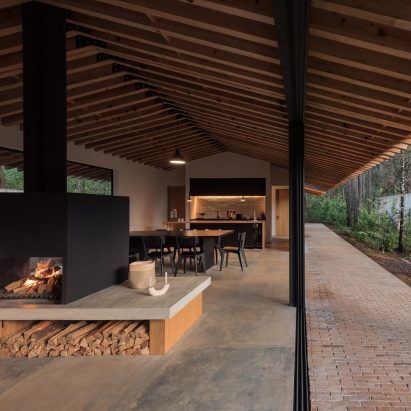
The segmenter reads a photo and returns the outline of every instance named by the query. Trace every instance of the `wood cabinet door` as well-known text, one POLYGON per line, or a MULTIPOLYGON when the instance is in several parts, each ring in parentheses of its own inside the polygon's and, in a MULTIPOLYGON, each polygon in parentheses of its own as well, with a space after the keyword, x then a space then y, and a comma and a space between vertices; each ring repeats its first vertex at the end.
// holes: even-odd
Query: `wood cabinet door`
POLYGON ((276 233, 274 233, 278 236, 289 236, 289 189, 277 189, 276 192, 275 213, 276 215, 276 233))
POLYGON ((185 186, 168 186, 167 194, 168 200, 167 215, 167 219, 170 219, 170 211, 175 208, 177 210, 178 218, 185 218, 185 186))

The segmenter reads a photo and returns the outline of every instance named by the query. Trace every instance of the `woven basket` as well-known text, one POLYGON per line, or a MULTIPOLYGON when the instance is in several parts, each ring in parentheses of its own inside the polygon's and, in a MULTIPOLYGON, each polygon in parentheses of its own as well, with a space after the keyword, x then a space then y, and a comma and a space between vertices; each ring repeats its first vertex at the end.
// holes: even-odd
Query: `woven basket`
POLYGON ((150 285, 150 278, 151 280, 151 286, 154 286, 156 282, 155 269, 155 261, 138 261, 129 264, 129 277, 128 286, 131 288, 142 289, 147 289, 150 285))

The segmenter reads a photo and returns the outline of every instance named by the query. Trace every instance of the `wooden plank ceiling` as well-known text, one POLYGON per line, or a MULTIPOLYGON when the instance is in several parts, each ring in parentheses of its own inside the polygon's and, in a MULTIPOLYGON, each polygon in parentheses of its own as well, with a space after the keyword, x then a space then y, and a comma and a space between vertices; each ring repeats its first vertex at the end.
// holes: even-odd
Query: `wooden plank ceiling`
MULTIPOLYGON (((276 42, 271 0, 252 2, 243 0, 43 0, 49 4, 67 9, 68 111, 68 138, 76 144, 167 170, 179 134, 180 148, 187 161, 225 151, 230 151, 269 161, 285 168, 288 164, 288 129, 280 61, 276 42)), ((392 1, 312 0, 306 114, 306 179, 312 191, 322 191, 334 186, 390 157, 410 142, 410 103, 411 11, 407 0, 392 1)), ((0 12, 0 118, 4 125, 22 125, 22 74, 20 0, 7 0, 0 12)))
MULTIPOLYGON (((111 182, 112 178, 112 170, 104 168, 68 161, 67 164, 67 175, 73 177, 78 177, 98 181, 106 181, 111 182)), ((24 171, 24 165, 23 152, 0 147, 0 167, 4 167, 7 169, 15 168, 20 171, 24 171)))

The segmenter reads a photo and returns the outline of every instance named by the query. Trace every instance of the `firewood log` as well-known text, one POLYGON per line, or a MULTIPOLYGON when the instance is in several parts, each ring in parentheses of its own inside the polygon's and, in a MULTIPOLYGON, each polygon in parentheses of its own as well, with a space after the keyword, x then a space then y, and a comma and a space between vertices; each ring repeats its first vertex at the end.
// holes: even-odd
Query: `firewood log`
POLYGON ((21 287, 22 283, 23 284, 25 280, 24 278, 13 282, 5 286, 4 289, 9 292, 12 291, 17 288, 21 287))
POLYGON ((37 288, 37 292, 38 294, 42 294, 46 292, 47 288, 47 285, 44 283, 40 283, 37 288))
POLYGON ((101 322, 96 322, 98 323, 90 323, 87 325, 71 333, 67 336, 67 341, 68 343, 73 345, 78 344, 81 339, 85 337, 90 333, 100 326, 101 322))
POLYGON ((53 289, 55 281, 55 278, 53 277, 49 277, 47 281, 46 290, 47 293, 51 293, 53 289))
POLYGON ((138 326, 135 331, 137 337, 141 337, 145 334, 147 330, 145 324, 142 324, 138 326))
POLYGON ((16 294, 25 292, 27 291, 27 287, 23 286, 22 286, 15 288, 11 291, 16 294))
POLYGON ((117 338, 122 330, 127 327, 130 323, 129 321, 119 321, 114 328, 111 329, 110 334, 110 335, 115 337, 117 338))
POLYGON ((87 323, 86 321, 81 321, 79 322, 70 324, 66 327, 59 333, 55 335, 49 339, 48 344, 52 346, 56 346, 61 343, 65 342, 65 338, 62 338, 82 327, 88 324, 87 323))
POLYGON ((29 327, 29 329, 25 330, 22 331, 23 335, 26 340, 32 335, 36 332, 48 327, 52 322, 53 321, 41 321, 31 326, 33 327, 29 327))
POLYGON ((122 331, 122 335, 127 336, 129 336, 132 331, 136 328, 138 327, 139 323, 137 322, 133 322, 122 331))

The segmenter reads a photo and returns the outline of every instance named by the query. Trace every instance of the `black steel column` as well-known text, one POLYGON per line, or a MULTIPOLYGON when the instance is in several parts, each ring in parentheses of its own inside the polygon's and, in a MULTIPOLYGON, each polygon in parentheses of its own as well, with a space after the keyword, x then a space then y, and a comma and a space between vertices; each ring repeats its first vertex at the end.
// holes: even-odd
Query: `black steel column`
POLYGON ((309 20, 310 0, 273 0, 273 6, 276 32, 283 76, 289 123, 289 166, 290 214, 290 244, 289 301, 291 305, 296 307, 296 330, 294 388, 294 410, 310 410, 309 383, 307 357, 307 341, 305 315, 304 230, 304 129, 305 97, 309 31, 309 20))
POLYGON ((305 272, 304 203, 305 199, 304 192, 304 124, 301 122, 289 122, 289 153, 290 195, 290 274, 290 303, 296 307, 296 330, 294 394, 294 409, 299 410, 310 410, 307 352, 305 305, 305 272))
POLYGON ((24 184, 25 192, 66 192, 66 170, 67 150, 66 127, 66 42, 65 15, 63 10, 37 2, 29 2, 22 5, 23 47, 23 72, 24 170, 24 184))

